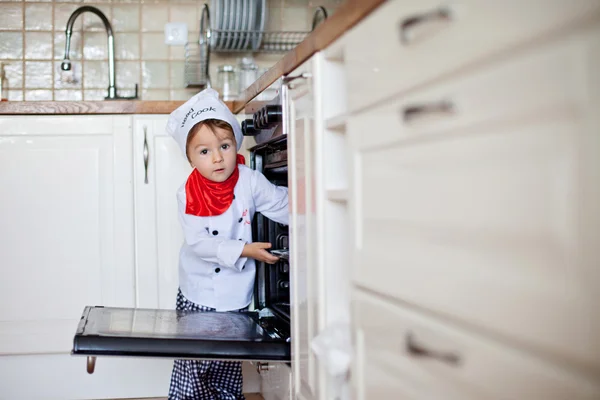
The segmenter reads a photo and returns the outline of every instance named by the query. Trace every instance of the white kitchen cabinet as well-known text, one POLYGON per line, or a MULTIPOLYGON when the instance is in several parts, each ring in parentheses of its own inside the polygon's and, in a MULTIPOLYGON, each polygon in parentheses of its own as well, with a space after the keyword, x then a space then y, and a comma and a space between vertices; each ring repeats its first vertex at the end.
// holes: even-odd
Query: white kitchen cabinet
POLYGON ((2 195, 0 211, 0 251, 2 258, 0 269, 0 399, 90 399, 165 395, 168 386, 168 370, 164 361, 114 358, 98 364, 95 375, 87 375, 85 358, 71 356, 72 341, 83 307, 91 304, 128 307, 135 306, 134 229, 131 116, 2 116, 0 120, 0 180, 2 195))
POLYGON ((183 235, 178 221, 176 191, 186 180, 192 168, 174 140, 165 131, 168 115, 149 115, 147 116, 134 116, 133 159, 135 205, 136 261, 136 306, 142 308, 159 308, 174 309, 178 285, 178 256, 183 240, 183 235))
POLYGON ((84 306, 91 304, 134 306, 133 195, 131 168, 131 118, 127 116, 51 116, 27 117, 0 117, 0 186, 2 190, 0 213, 0 251, 2 255, 0 286, 0 354, 35 354, 68 352, 71 348, 72 335, 84 306))
POLYGON ((348 230, 346 149, 343 125, 344 101, 344 75, 333 48, 332 52, 318 53, 286 77, 289 81, 282 92, 289 104, 290 116, 288 146, 290 171, 289 181, 292 219, 290 227, 291 242, 292 304, 292 365, 294 398, 308 400, 340 398, 343 389, 344 376, 330 376, 327 363, 334 348, 323 348, 317 353, 314 347, 315 340, 326 343, 334 338, 350 338, 349 276, 347 272, 348 258, 347 248, 348 230))
POLYGON ((304 400, 318 399, 318 387, 315 355, 310 351, 310 344, 318 329, 318 310, 320 298, 318 287, 318 267, 315 262, 317 249, 315 232, 316 212, 314 198, 315 182, 314 155, 315 111, 311 62, 310 60, 289 75, 298 76, 305 73, 307 78, 299 77, 283 88, 283 96, 287 98, 290 122, 288 139, 289 187, 291 209, 290 232, 290 251, 292 334, 292 363, 295 397, 304 400))
MULTIPOLYGON (((499 38, 480 48, 490 53, 482 60, 465 43, 447 42, 464 22, 477 31, 471 37, 483 38, 490 27, 476 27, 466 14, 451 20, 447 38, 442 30, 413 43, 396 43, 409 57, 403 57, 401 71, 412 71, 399 77, 396 70, 377 68, 376 62, 405 53, 379 52, 380 59, 363 57, 369 31, 398 22, 397 15, 416 15, 417 3, 389 2, 355 27, 348 37, 364 41, 348 40, 342 48, 342 63, 348 63, 347 89, 359 89, 349 98, 353 104, 343 123, 348 140, 349 167, 348 202, 350 208, 354 361, 352 373, 354 398, 466 399, 596 399, 600 397, 600 281, 598 235, 600 228, 600 121, 596 110, 600 107, 598 71, 600 64, 600 25, 596 2, 582 2, 597 11, 586 17, 576 6, 562 19, 562 2, 528 3, 509 12, 526 15, 538 9, 535 24, 521 24, 514 42, 499 38), (455 44, 465 51, 432 51, 435 43, 455 44), (377 90, 368 89, 369 76, 376 76, 377 90), (363 61, 359 68, 354 59, 360 55, 363 61), (435 56, 436 63, 424 62, 435 56)), ((483 4, 461 2, 471 17, 488 11, 483 4)), ((435 26, 425 17, 422 28, 435 26)))

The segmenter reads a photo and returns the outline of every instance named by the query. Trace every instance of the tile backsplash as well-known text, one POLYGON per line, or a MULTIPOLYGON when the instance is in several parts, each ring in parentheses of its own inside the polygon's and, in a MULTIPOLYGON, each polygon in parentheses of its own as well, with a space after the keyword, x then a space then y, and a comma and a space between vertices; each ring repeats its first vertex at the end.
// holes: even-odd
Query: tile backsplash
MULTIPOLYGON (((59 68, 65 52, 65 29, 68 18, 75 9, 83 5, 98 7, 110 21, 114 32, 116 69, 116 85, 120 96, 133 95, 135 83, 138 83, 138 97, 144 100, 186 100, 199 89, 186 89, 184 79, 184 47, 164 45, 164 27, 167 22, 183 22, 187 24, 189 40, 197 40, 201 11, 204 1, 192 0, 78 0, 47 0, 31 1, 0 1, 0 60, 4 65, 9 87, 9 100, 17 101, 54 100, 62 101, 101 100, 106 96, 108 84, 108 66, 107 35, 99 17, 91 13, 81 14, 76 21, 71 41, 70 56, 73 67, 72 72, 64 73, 59 68)), ((325 0, 318 2, 306 0, 266 0, 269 8, 267 30, 310 30, 313 12, 317 6, 324 5, 331 14, 343 0, 325 0)), ((211 75, 214 79, 219 64, 235 64, 243 54, 211 53, 211 75)), ((254 58, 260 67, 268 68, 281 58, 282 54, 255 53, 254 58)))

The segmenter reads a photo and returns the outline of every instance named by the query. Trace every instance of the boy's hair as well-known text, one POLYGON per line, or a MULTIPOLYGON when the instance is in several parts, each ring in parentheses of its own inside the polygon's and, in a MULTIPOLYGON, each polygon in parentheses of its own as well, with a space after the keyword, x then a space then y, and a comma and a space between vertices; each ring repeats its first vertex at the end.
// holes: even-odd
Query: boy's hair
POLYGON ((219 128, 228 131, 226 138, 231 139, 234 143, 234 147, 236 146, 236 142, 235 135, 232 128, 230 124, 222 120, 216 119, 207 119, 200 122, 193 126, 189 133, 187 137, 186 144, 186 156, 191 163, 188 152, 190 143, 191 141, 198 132, 202 126, 207 126, 215 136, 217 136, 217 132, 215 128, 219 128))

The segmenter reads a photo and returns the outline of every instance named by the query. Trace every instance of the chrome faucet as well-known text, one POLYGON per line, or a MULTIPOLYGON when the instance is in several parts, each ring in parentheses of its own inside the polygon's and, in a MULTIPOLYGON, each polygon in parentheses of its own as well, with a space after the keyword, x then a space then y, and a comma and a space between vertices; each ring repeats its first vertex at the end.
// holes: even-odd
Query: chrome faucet
POLYGON ((69 18, 66 28, 66 41, 64 59, 61 65, 61 69, 65 71, 71 70, 71 62, 69 58, 70 46, 73 25, 79 15, 85 12, 91 12, 97 15, 102 21, 107 32, 108 41, 109 71, 109 81, 108 94, 105 99, 137 99, 138 95, 138 84, 135 85, 135 95, 131 97, 126 97, 118 96, 115 81, 115 67, 114 44, 114 38, 111 24, 100 9, 90 6, 83 6, 76 9, 69 18))

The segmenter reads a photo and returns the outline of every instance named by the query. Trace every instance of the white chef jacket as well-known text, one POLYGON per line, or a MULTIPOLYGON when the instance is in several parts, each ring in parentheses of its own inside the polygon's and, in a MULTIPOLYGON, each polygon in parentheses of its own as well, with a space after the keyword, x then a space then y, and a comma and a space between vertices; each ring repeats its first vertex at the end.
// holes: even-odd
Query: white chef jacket
POLYGON ((288 203, 288 192, 286 187, 279 187, 269 182, 263 174, 240 164, 238 181, 234 189, 234 198, 230 207, 225 213, 217 216, 203 217, 186 214, 186 199, 185 184, 180 187, 177 193, 180 220, 185 238, 180 252, 179 265, 179 283, 182 294, 191 301, 197 304, 214 308, 218 311, 227 311, 240 309, 248 306, 251 301, 255 277, 255 260, 240 256, 245 244, 252 242, 251 222, 255 212, 260 212, 271 220, 287 225, 289 220, 288 203))

